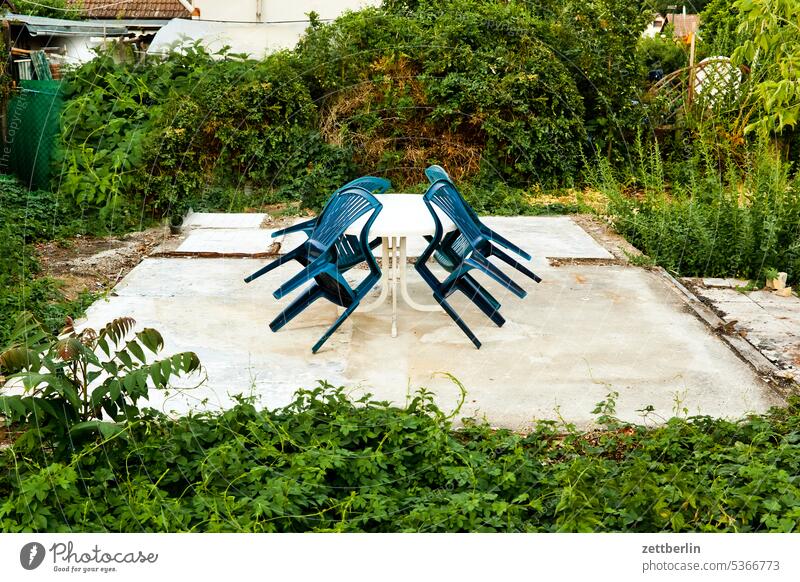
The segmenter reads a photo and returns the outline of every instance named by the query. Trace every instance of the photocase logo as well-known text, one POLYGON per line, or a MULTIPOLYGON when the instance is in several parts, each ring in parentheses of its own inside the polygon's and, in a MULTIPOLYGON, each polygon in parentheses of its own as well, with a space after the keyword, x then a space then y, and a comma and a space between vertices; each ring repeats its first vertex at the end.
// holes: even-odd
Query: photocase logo
POLYGON ((45 557, 45 549, 43 545, 37 542, 30 542, 23 546, 20 552, 20 562, 23 568, 27 570, 33 570, 40 566, 45 557))

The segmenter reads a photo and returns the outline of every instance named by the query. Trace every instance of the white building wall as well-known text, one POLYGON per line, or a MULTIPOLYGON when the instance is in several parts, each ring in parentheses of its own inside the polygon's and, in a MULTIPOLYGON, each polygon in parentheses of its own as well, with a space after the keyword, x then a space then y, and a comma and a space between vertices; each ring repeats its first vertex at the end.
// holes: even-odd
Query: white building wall
POLYGON ((356 10, 369 6, 378 6, 382 0, 226 0, 191 0, 192 5, 200 11, 199 19, 235 22, 271 22, 282 21, 307 20, 307 13, 314 11, 323 19, 333 19, 347 10, 356 10))

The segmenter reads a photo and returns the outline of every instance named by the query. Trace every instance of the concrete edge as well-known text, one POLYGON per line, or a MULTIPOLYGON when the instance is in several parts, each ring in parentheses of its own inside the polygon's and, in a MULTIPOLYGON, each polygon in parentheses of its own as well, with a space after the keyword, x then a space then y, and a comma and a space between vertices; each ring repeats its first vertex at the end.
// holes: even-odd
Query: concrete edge
MULTIPOLYGON (((761 380, 778 396, 785 401, 790 394, 799 393, 797 381, 792 377, 787 377, 785 373, 744 337, 728 331, 725 321, 706 305, 692 292, 678 280, 661 267, 644 267, 650 271, 656 273, 672 291, 676 293, 695 316, 706 324, 716 336, 720 338, 739 358, 750 366, 761 380)), ((621 248, 619 241, 609 236, 601 236, 599 230, 608 235, 608 226, 592 217, 582 217, 580 221, 571 216, 572 220, 601 246, 614 255, 617 261, 607 261, 608 264, 622 265, 637 268, 629 262, 626 252, 631 250, 621 248), (588 229, 581 222, 590 221, 598 230, 588 229)), ((588 263, 579 261, 568 261, 550 258, 551 265, 556 267, 563 264, 588 263)), ((625 241, 628 246, 640 255, 640 251, 625 241)), ((602 265, 601 261, 593 263, 602 265)))
POLYGON ((654 267, 649 270, 662 278, 698 319, 702 321, 721 339, 732 349, 735 354, 752 368, 763 382, 772 389, 774 393, 784 400, 791 394, 796 392, 796 383, 791 377, 786 377, 785 373, 765 356, 752 344, 745 338, 737 334, 732 334, 727 331, 726 322, 715 313, 685 286, 662 267, 654 267))

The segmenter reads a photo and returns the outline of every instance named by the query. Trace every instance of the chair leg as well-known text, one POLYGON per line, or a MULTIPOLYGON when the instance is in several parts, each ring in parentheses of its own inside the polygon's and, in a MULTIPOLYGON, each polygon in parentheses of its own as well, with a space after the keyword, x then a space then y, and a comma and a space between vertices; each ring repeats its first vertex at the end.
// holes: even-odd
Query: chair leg
POLYGON ((491 305, 479 289, 473 286, 469 281, 464 278, 456 284, 456 288, 464 294, 469 299, 494 323, 501 328, 505 322, 505 320, 495 307, 491 305))
POLYGON ((531 255, 516 245, 512 243, 494 231, 484 226, 481 230, 483 233, 492 243, 501 245, 529 261, 532 259, 531 255))
POLYGON ((269 325, 270 329, 275 333, 319 298, 323 296, 323 291, 317 284, 313 284, 289 304, 269 325))
POLYGON ((438 294, 434 292, 434 298, 467 336, 479 350, 481 346, 481 343, 462 319, 449 304, 445 299, 438 294))
POLYGON ((349 316, 355 309, 358 305, 360 301, 354 301, 337 319, 334 323, 317 342, 312 348, 312 353, 316 353, 321 347, 349 316))
POLYGON ((464 275, 464 278, 477 288, 481 293, 481 294, 494 309, 496 311, 500 311, 501 305, 495 297, 489 293, 489 291, 479 284, 469 273, 464 275))
POLYGON ((297 260, 301 256, 298 250, 302 247, 299 247, 295 249, 264 266, 245 278, 243 282, 248 283, 261 276, 286 263, 293 260, 297 260))
POLYGON ((528 293, 497 267, 482 255, 473 252, 473 255, 464 262, 481 271, 508 289, 513 293, 520 298, 524 298, 528 293))
POLYGON ((542 279, 537 275, 525 266, 506 253, 494 246, 492 246, 489 254, 493 255, 527 276, 537 283, 540 283, 542 279))

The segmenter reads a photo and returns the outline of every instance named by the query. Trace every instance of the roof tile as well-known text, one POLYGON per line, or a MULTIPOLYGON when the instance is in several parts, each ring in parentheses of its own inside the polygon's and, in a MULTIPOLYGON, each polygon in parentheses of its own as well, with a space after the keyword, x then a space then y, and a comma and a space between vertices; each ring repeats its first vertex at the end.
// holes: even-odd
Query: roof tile
POLYGON ((113 18, 164 19, 189 17, 189 13, 183 5, 177 0, 68 0, 72 4, 79 5, 83 10, 86 16, 94 18, 113 18))

